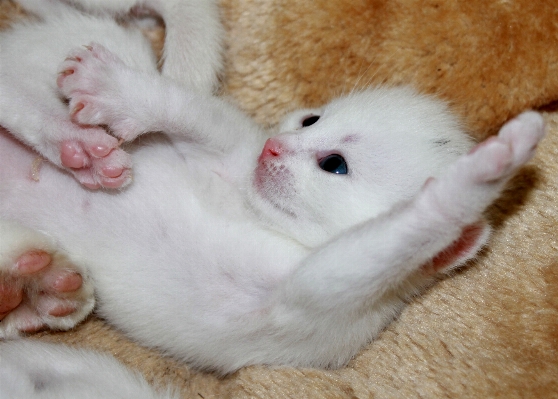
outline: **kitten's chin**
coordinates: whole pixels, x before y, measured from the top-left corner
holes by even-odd
[[[323,227],[315,223],[310,222],[309,220],[284,204],[281,197],[276,197],[269,191],[261,189],[257,182],[257,177],[255,177],[247,198],[250,207],[254,212],[257,218],[265,224],[268,228],[288,237],[307,247],[311,248],[316,247],[326,242],[333,235],[327,233]]]

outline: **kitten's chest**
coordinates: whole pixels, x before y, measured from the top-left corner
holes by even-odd
[[[192,200],[198,203],[199,214],[212,213],[218,218],[230,219],[229,223],[236,220],[244,222],[249,219],[255,220],[256,216],[247,202],[247,193],[252,183],[256,157],[250,149],[241,149],[238,151],[225,156],[194,152],[186,154],[183,159],[184,163],[178,171],[179,175],[175,180],[181,182],[182,189],[188,192],[184,196],[191,196]]]
[[[118,235],[129,242],[120,244],[126,246],[132,259],[125,263],[134,264],[148,257],[154,258],[159,273],[169,280],[181,282],[188,292],[209,306],[222,307],[221,300],[226,297],[238,297],[243,310],[254,301],[254,306],[307,255],[307,250],[290,239],[264,227],[245,206],[242,194],[215,172],[211,171],[199,175],[176,190],[166,190],[164,185],[152,189],[150,196],[143,196],[144,203],[136,205],[129,220],[135,220],[135,233],[133,237],[124,233]],[[191,169],[185,173],[184,179],[190,179]],[[140,194],[133,198],[143,198]]]

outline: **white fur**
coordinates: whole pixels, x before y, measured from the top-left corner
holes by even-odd
[[[4,399],[122,399],[178,399],[179,395],[173,394],[169,390],[158,392],[151,388],[140,374],[129,371],[112,357],[83,350],[72,349],[59,345],[49,344],[27,340],[0,343],[0,396]]]
[[[28,177],[36,156],[0,131],[0,218],[48,233],[71,259],[78,259],[92,277],[98,299],[98,313],[140,343],[161,349],[197,367],[227,373],[249,364],[284,364],[314,367],[338,367],[344,365],[397,315],[407,299],[434,280],[433,259],[460,238],[466,226],[477,225],[479,232],[466,250],[441,269],[448,270],[471,258],[486,241],[488,229],[482,220],[482,212],[499,194],[510,175],[530,158],[544,131],[541,116],[528,112],[503,127],[498,137],[466,156],[472,144],[443,103],[404,88],[357,91],[320,109],[300,111],[286,118],[278,134],[264,147],[268,135],[227,101],[188,89],[146,68],[129,68],[127,58],[139,56],[130,46],[115,55],[97,43],[87,49],[79,46],[59,68],[75,70],[60,82],[61,92],[70,99],[70,109],[85,105],[74,117],[81,124],[106,124],[116,136],[132,141],[144,133],[162,130],[166,135],[142,136],[126,148],[135,160],[133,183],[119,192],[86,190],[59,168],[44,163],[35,180]],[[348,160],[348,175],[329,174],[318,167],[319,159],[334,152]],[[57,100],[53,96],[12,111],[21,115]],[[22,66],[32,84],[44,84],[44,75]],[[308,113],[322,116],[314,125],[302,128],[301,121]],[[29,44],[29,49],[48,61],[50,49]],[[59,38],[66,47],[83,44],[68,35]],[[270,144],[281,150],[278,156],[264,155]],[[48,21],[40,29],[46,37],[52,28]],[[98,31],[88,41],[108,40]],[[88,18],[79,24],[94,26],[98,21]],[[71,27],[73,16],[57,24]],[[16,90],[10,94],[15,102],[21,96]],[[6,63],[17,62],[15,58],[2,57]],[[56,68],[45,60],[44,69]],[[5,322],[0,330],[10,331]]]

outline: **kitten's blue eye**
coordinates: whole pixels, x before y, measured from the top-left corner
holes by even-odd
[[[331,154],[319,160],[319,167],[323,170],[330,173],[339,174],[348,174],[348,168],[347,164],[345,160],[341,155],[335,154]]]
[[[306,117],[306,118],[302,120],[302,127],[307,127],[312,125],[317,122],[320,118],[320,116],[318,115],[311,115],[313,116]]]

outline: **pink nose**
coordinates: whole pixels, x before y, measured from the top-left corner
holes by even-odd
[[[266,142],[259,158],[260,161],[271,157],[277,157],[284,151],[279,141],[275,139],[271,138],[266,141]]]

